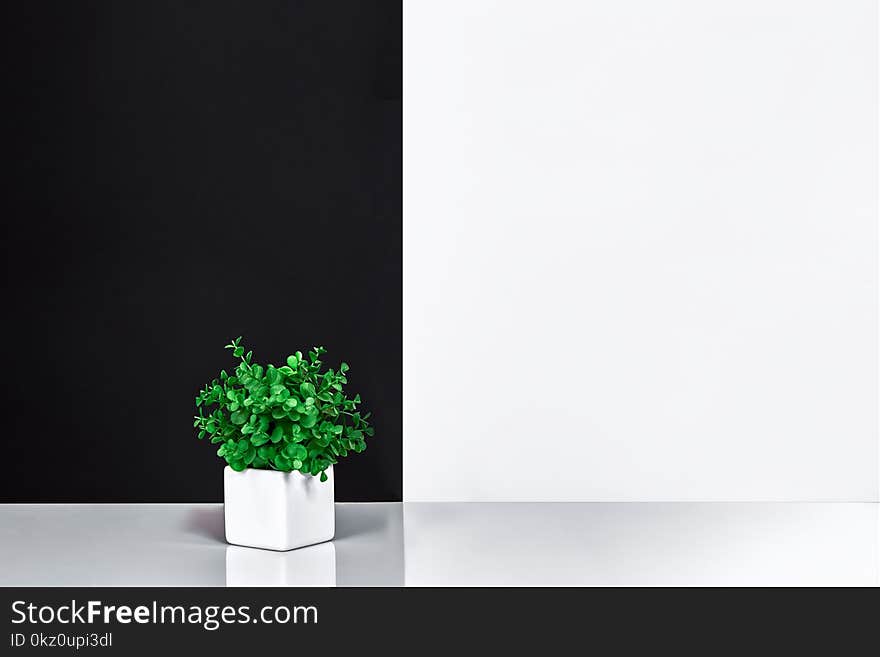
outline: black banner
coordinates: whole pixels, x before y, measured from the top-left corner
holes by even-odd
[[[470,653],[476,642],[542,651],[565,648],[585,652],[605,646],[601,653],[646,647],[708,649],[721,646],[745,650],[790,649],[793,643],[808,641],[811,646],[836,650],[867,640],[876,620],[855,591],[818,592],[798,590],[597,588],[593,589],[139,589],[77,588],[64,589],[2,588],[3,618],[2,654],[24,654],[39,650],[96,654],[141,655],[196,650],[219,654],[248,654],[275,648],[337,654],[342,648],[371,653],[393,649],[415,654],[440,648]]]

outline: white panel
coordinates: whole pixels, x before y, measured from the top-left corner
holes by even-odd
[[[407,0],[404,21],[404,482],[406,500],[876,500],[878,496],[877,271],[877,4],[871,0],[735,0],[713,1]]]

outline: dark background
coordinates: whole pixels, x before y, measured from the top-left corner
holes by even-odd
[[[402,298],[401,263],[401,8],[398,2],[75,1],[7,3],[4,14],[4,231],[3,409],[1,502],[174,502],[222,500],[222,460],[215,455],[216,446],[197,440],[191,424],[197,389],[235,362],[222,345],[240,333],[258,361],[282,363],[287,354],[319,344],[329,348],[324,361],[335,367],[343,358],[351,365],[349,393],[360,392],[377,430],[365,453],[348,457],[335,468],[338,501],[401,500]]]

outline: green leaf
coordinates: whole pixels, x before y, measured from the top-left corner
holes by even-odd
[[[287,365],[293,370],[297,370],[299,363],[299,359],[294,355],[289,355],[286,360]]]
[[[340,372],[344,373],[350,370],[349,366],[346,362],[342,362],[340,365]]]
[[[322,482],[326,482],[328,478],[328,477],[325,471],[322,471],[320,477],[320,481]]]
[[[233,424],[240,425],[244,424],[248,420],[249,412],[244,410],[240,410],[231,414],[230,420]]]
[[[269,442],[270,438],[268,435],[262,432],[258,432],[253,434],[250,439],[252,444],[255,446],[259,446],[263,445],[268,442]]]
[[[233,354],[236,358],[240,357],[244,354],[244,350],[243,348],[239,346],[234,348]]]
[[[316,394],[316,390],[314,385],[310,382],[303,382],[300,386],[300,392],[304,398],[312,397]]]
[[[284,431],[282,426],[276,426],[271,433],[270,438],[272,443],[277,443],[282,440],[284,435]]]

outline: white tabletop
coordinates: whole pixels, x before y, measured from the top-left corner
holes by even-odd
[[[880,504],[858,503],[379,503],[375,504],[337,504],[337,536],[332,542],[284,553],[229,546],[224,540],[221,504],[0,505],[0,586],[204,586],[315,585],[319,586],[552,585],[879,585],[880,577]]]

